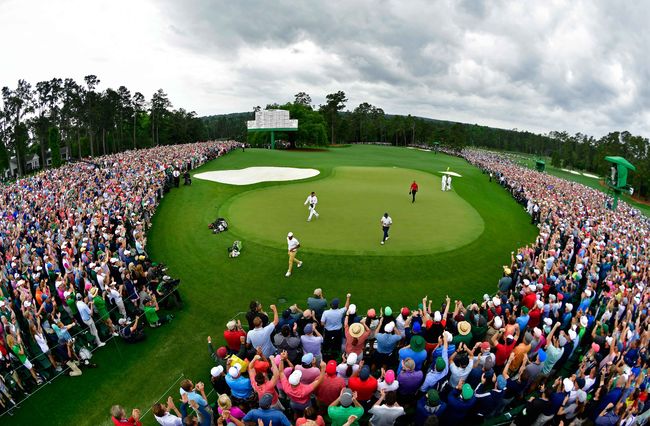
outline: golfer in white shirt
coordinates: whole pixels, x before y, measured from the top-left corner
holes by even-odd
[[[444,191],[446,190],[447,182],[447,175],[444,175],[443,173],[441,185],[441,190]]]
[[[288,270],[285,275],[287,277],[291,276],[294,261],[299,269],[302,265],[302,261],[298,260],[296,256],[297,251],[300,246],[299,241],[294,236],[292,232],[289,232],[287,236],[288,251],[289,259]]]
[[[382,246],[385,242],[385,241],[389,239],[389,235],[388,235],[390,227],[392,224],[392,220],[388,213],[384,213],[384,214],[380,220],[382,226],[383,234],[383,238],[381,242]]]
[[[309,205],[309,216],[307,220],[308,222],[312,220],[312,216],[320,217],[316,210],[316,206],[318,202],[317,195],[316,197],[315,192],[311,192],[311,193],[307,198],[304,204],[305,205]]]

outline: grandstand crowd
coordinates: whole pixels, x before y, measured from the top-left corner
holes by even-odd
[[[154,417],[162,425],[198,424],[203,425],[325,425],[411,425],[511,424],[520,425],[621,425],[644,424],[650,414],[647,404],[649,328],[648,251],[650,224],[647,218],[623,202],[616,211],[607,210],[607,196],[596,190],[515,165],[500,155],[470,149],[461,154],[470,162],[483,170],[487,178],[509,191],[540,229],[535,242],[512,252],[511,263],[503,267],[502,277],[495,277],[495,291],[473,301],[420,299],[405,307],[374,306],[364,294],[327,295],[319,288],[301,306],[295,305],[280,312],[273,304],[267,310],[258,299],[251,301],[246,317],[227,322],[219,348],[208,336],[208,354],[214,362],[209,384],[182,381],[178,408],[173,398],[153,406]],[[119,405],[112,408],[114,424],[140,424],[137,418],[129,417]],[[207,402],[211,387],[218,397],[212,406]]]
[[[80,376],[85,368],[92,367],[92,352],[112,337],[135,343],[145,337],[144,327],[157,327],[171,318],[157,316],[161,304],[181,304],[180,295],[174,288],[179,282],[165,275],[162,266],[151,262],[146,253],[146,234],[157,205],[171,187],[179,186],[181,174],[199,165],[224,154],[238,145],[232,142],[205,142],[131,151],[68,164],[60,168],[47,170],[0,187],[0,412],[12,413],[12,409],[43,383],[60,375]]]

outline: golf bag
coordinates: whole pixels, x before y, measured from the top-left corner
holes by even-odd
[[[217,218],[215,222],[211,223],[208,227],[213,230],[213,233],[216,234],[226,231],[228,229],[228,225],[227,221],[223,218]]]
[[[235,240],[231,248],[230,246],[228,249],[228,256],[232,258],[238,257],[240,254],[242,249],[242,245],[241,241],[237,240]]]

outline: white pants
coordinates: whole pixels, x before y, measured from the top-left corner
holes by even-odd
[[[98,345],[102,343],[98,335],[98,332],[94,322],[91,317],[91,319],[87,321],[83,321],[89,328],[91,333],[95,338],[96,342]]]
[[[441,190],[444,191],[446,190],[446,179],[443,178],[441,184]]]
[[[310,213],[308,219],[309,222],[315,214],[318,219],[319,215],[315,209],[314,207],[309,207],[309,211]]]
[[[127,315],[124,303],[122,299],[114,299],[115,302],[118,308],[118,310],[123,318],[127,318]]]

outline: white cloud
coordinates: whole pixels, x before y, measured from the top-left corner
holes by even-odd
[[[216,2],[207,0],[67,1],[8,0],[0,3],[0,33],[4,66],[0,67],[0,84],[13,86],[20,77],[30,81],[71,76],[80,81],[86,74],[95,73],[102,81],[101,88],[123,85],[149,96],[158,88],[166,89],[174,105],[207,114],[249,110],[256,105],[288,101],[297,91],[307,91],[318,104],[332,91],[345,90],[350,110],[365,100],[381,107],[384,111],[545,132],[564,129],[598,135],[622,129],[649,135],[650,88],[645,84],[650,76],[645,50],[649,40],[645,22],[650,6],[646,3],[567,1],[533,2],[424,1],[402,2],[395,1],[303,2]]]

